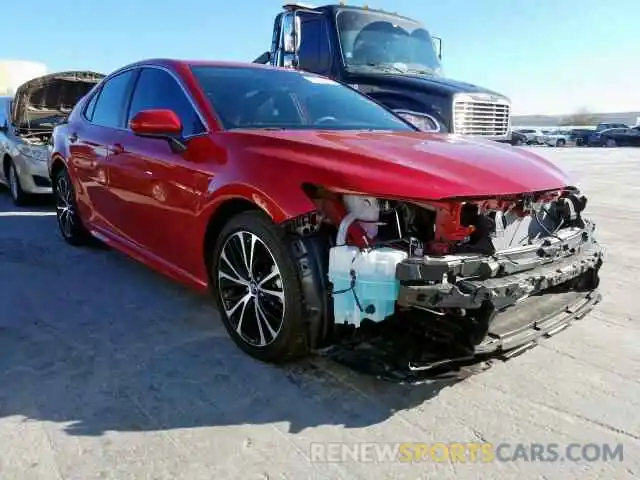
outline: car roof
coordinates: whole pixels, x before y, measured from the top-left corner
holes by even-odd
[[[132,68],[145,66],[159,66],[174,69],[180,69],[181,67],[204,66],[223,68],[235,67],[240,68],[261,70],[273,70],[286,71],[294,73],[302,73],[310,75],[315,75],[315,74],[287,68],[249,62],[227,61],[201,60],[178,59],[170,58],[149,58],[151,59],[140,60],[121,67],[114,71],[110,75],[120,71]]]

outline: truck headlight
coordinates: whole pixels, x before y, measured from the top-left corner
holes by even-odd
[[[48,160],[49,154],[48,149],[44,147],[34,146],[32,145],[22,144],[17,146],[18,151],[23,155],[37,161],[45,162]]]
[[[403,110],[395,110],[395,113],[422,131],[429,132],[441,132],[441,127],[440,122],[432,116],[427,114],[413,111]]]

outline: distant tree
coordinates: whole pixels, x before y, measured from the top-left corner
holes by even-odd
[[[586,108],[581,108],[573,114],[565,116],[561,120],[560,125],[564,126],[569,125],[590,125],[598,123],[599,119],[597,115],[592,113]]]

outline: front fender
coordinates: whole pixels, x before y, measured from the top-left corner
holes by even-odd
[[[193,252],[194,257],[190,260],[196,269],[193,274],[205,282],[208,277],[205,263],[201,260],[207,256],[203,248],[207,248],[206,241],[210,224],[224,219],[217,218],[217,214],[222,212],[222,207],[233,202],[247,202],[261,209],[277,224],[284,222],[289,219],[311,211],[317,208],[313,202],[306,196],[301,187],[292,186],[291,188],[269,189],[270,194],[266,194],[267,188],[259,185],[251,185],[239,182],[228,183],[214,179],[209,180],[208,187],[204,193],[196,224],[196,233],[189,238],[191,243],[188,250]]]
[[[219,207],[227,201],[236,200],[248,201],[261,209],[277,224],[282,223],[290,219],[318,208],[304,192],[301,185],[288,188],[277,189],[269,188],[265,185],[251,185],[244,183],[231,183],[218,187],[216,179],[212,179],[209,183],[202,212],[207,217],[211,217]]]

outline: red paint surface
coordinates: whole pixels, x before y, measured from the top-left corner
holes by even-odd
[[[438,200],[456,197],[496,196],[562,188],[570,183],[564,172],[543,158],[531,152],[492,142],[466,140],[447,135],[420,133],[386,133],[339,131],[299,131],[221,130],[210,105],[194,80],[186,63],[159,60],[154,62],[170,69],[181,77],[194,101],[203,113],[210,133],[189,140],[186,153],[174,153],[165,140],[139,137],[126,130],[115,130],[91,125],[79,114],[85,102],[78,103],[67,124],[56,128],[54,156],[67,165],[77,192],[82,216],[88,227],[106,242],[167,275],[197,288],[206,288],[208,280],[204,259],[204,238],[208,223],[219,207],[229,200],[242,199],[259,206],[277,223],[318,208],[301,187],[306,183],[324,186],[336,191],[346,191],[399,199]],[[67,139],[73,131],[80,139],[72,144]],[[226,63],[205,63],[209,65],[230,65]]]

